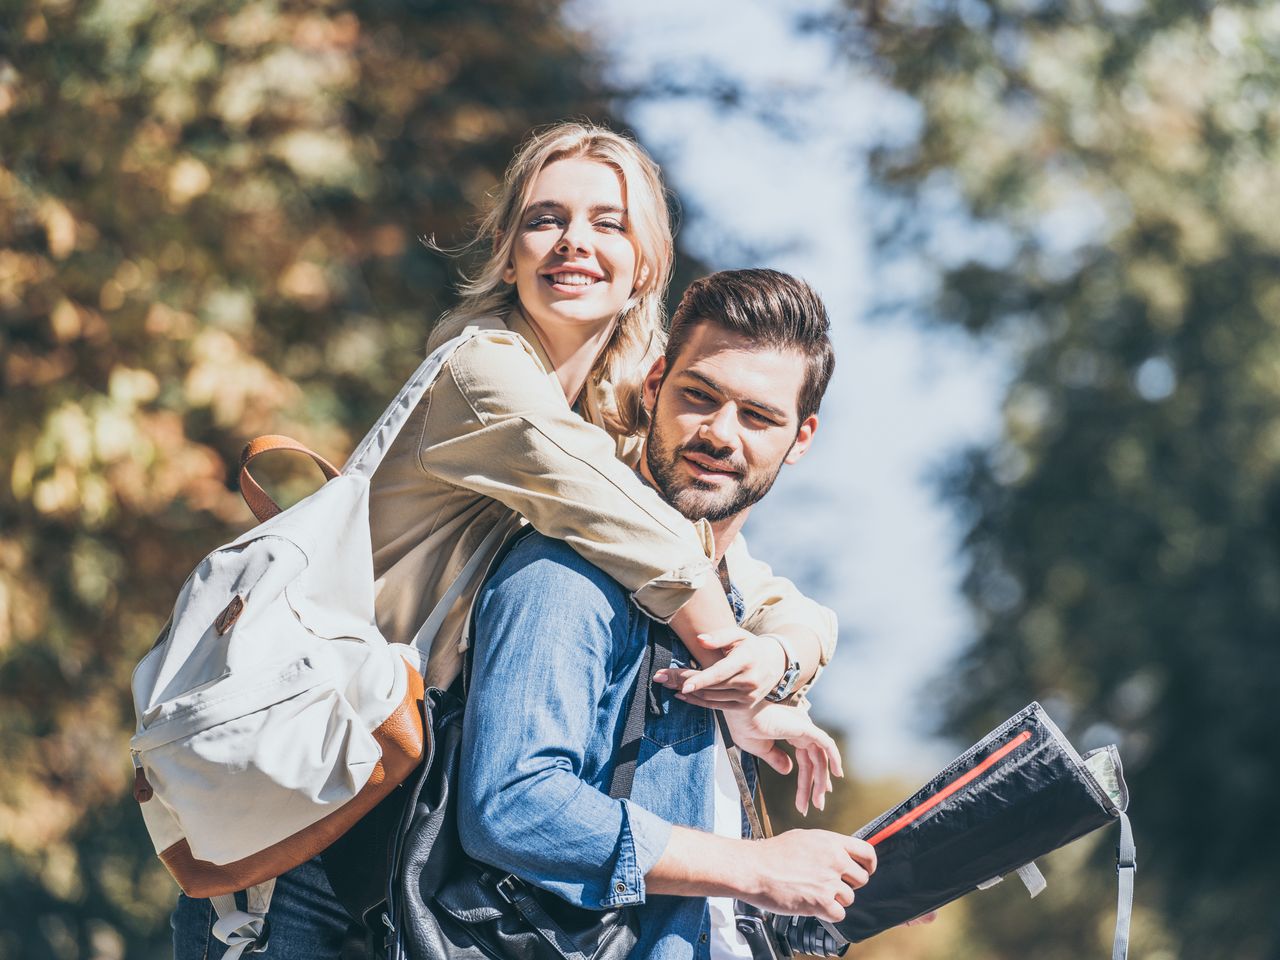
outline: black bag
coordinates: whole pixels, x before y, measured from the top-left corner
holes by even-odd
[[[429,688],[423,703],[424,729],[431,731],[422,765],[397,791],[325,852],[323,858],[334,893],[353,916],[362,918],[371,935],[383,934],[381,956],[398,960],[625,960],[637,941],[638,926],[632,906],[603,911],[580,908],[513,875],[473,860],[462,848],[457,822],[456,795],[461,753],[465,692],[470,670],[468,654],[461,677],[448,692]],[[652,639],[644,654],[630,702],[609,793],[613,798],[629,798],[644,727],[649,676],[655,671]]]
[[[875,846],[879,864],[869,883],[859,890],[843,921],[829,926],[851,942],[859,942],[935,909],[974,890],[983,889],[1038,858],[1090,832],[1119,820],[1122,835],[1118,846],[1119,898],[1113,959],[1126,957],[1136,858],[1130,825],[1127,817],[1128,795],[1117,750],[1111,745],[1081,757],[1037,702],[1032,703],[987,735],[910,798],[854,834]],[[1039,877],[1032,864],[1030,877]]]
[[[397,844],[393,844],[386,924],[389,929],[388,956],[393,960],[441,960],[445,958],[531,960],[624,960],[637,940],[637,925],[632,907],[603,911],[579,908],[510,874],[472,860],[461,847],[456,818],[456,789],[461,756],[463,701],[457,695],[432,689],[426,703],[433,733],[431,753],[412,788]],[[642,732],[645,698],[633,693],[626,730],[630,734],[637,709]],[[615,771],[615,787],[622,781],[626,791],[611,796],[628,796],[630,792],[629,778],[621,761]]]

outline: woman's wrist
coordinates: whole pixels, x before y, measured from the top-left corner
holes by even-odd
[[[777,680],[765,698],[771,702],[781,702],[789,698],[800,685],[802,666],[791,642],[781,634],[772,633],[761,635],[773,641],[782,653],[782,667],[776,674]]]

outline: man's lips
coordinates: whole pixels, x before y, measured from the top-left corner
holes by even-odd
[[[733,465],[699,453],[686,451],[681,456],[699,475],[738,477],[742,472],[736,469]]]

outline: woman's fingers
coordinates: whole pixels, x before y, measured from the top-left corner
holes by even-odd
[[[790,756],[775,743],[770,744],[767,748],[762,748],[762,752],[756,753],[754,749],[750,751],[766,763],[779,774],[786,775],[792,771],[792,762]]]
[[[727,681],[709,686],[704,675],[709,672],[694,668],[668,668],[654,673],[654,681],[674,690],[682,692],[704,692],[711,689],[721,692],[729,691],[736,695],[749,691],[753,685],[748,675],[740,668],[737,673],[730,673]],[[727,662],[727,658],[709,669],[715,669]],[[735,664],[731,664],[725,671],[731,670]],[[687,684],[691,688],[687,691],[684,689]]]
[[[806,750],[798,750],[795,756],[797,775],[795,804],[798,811],[805,817],[808,813],[812,791],[812,779],[813,775],[812,762]]]
[[[698,639],[706,646],[713,649],[723,649],[732,645],[747,636],[748,632],[739,627],[727,627],[721,629],[704,633],[698,635]]]
[[[748,693],[736,693],[729,691],[708,690],[692,694],[675,693],[675,697],[684,702],[697,706],[713,709],[737,709],[748,708],[753,704]]]
[[[804,743],[815,747],[823,753],[832,773],[838,777],[844,777],[840,752],[838,746],[832,737],[813,724],[811,730],[806,736]]]
[[[810,764],[814,772],[812,784],[812,796],[813,804],[820,810],[825,810],[826,795],[832,791],[832,784],[829,765],[829,759],[825,752],[816,748],[810,748],[806,752],[809,756]]]

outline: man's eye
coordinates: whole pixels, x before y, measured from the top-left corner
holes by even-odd
[[[757,411],[748,410],[744,412],[744,416],[753,423],[760,426],[772,426],[776,425],[776,421],[770,417]]]
[[[707,394],[694,388],[685,388],[683,392],[686,397],[690,400],[697,403],[704,403],[711,402],[712,398]]]

